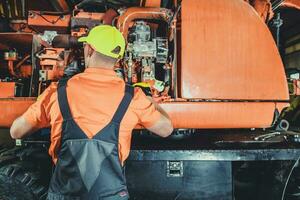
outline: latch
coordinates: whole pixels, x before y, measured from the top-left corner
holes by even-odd
[[[183,161],[167,161],[167,177],[183,177]]]

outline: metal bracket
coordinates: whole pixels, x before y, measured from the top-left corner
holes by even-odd
[[[46,81],[47,79],[47,70],[39,70],[39,81]]]

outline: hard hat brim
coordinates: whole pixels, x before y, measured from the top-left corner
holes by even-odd
[[[78,42],[86,42],[87,41],[87,37],[80,37],[78,40]]]

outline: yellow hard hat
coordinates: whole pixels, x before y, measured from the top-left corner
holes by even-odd
[[[81,37],[77,40],[80,42],[85,42],[89,44],[98,52],[107,56],[114,58],[122,58],[124,53],[125,45],[125,40],[121,32],[114,27],[109,25],[100,25],[95,27],[90,30],[88,36],[84,37]]]

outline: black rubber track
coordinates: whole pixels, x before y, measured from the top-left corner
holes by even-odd
[[[22,164],[14,164],[10,165],[4,166],[0,168],[0,199],[7,200],[25,200],[44,199],[47,189],[38,183],[38,178],[33,174],[29,172],[24,171],[22,168]]]
[[[284,200],[300,200],[300,167],[298,163],[293,170],[290,179],[289,178],[288,183],[286,192]]]
[[[0,152],[0,200],[41,200],[46,199],[47,192],[50,173],[51,169],[51,165],[48,161],[47,155],[42,149],[38,148],[15,148],[13,149],[5,150],[1,149]]]

